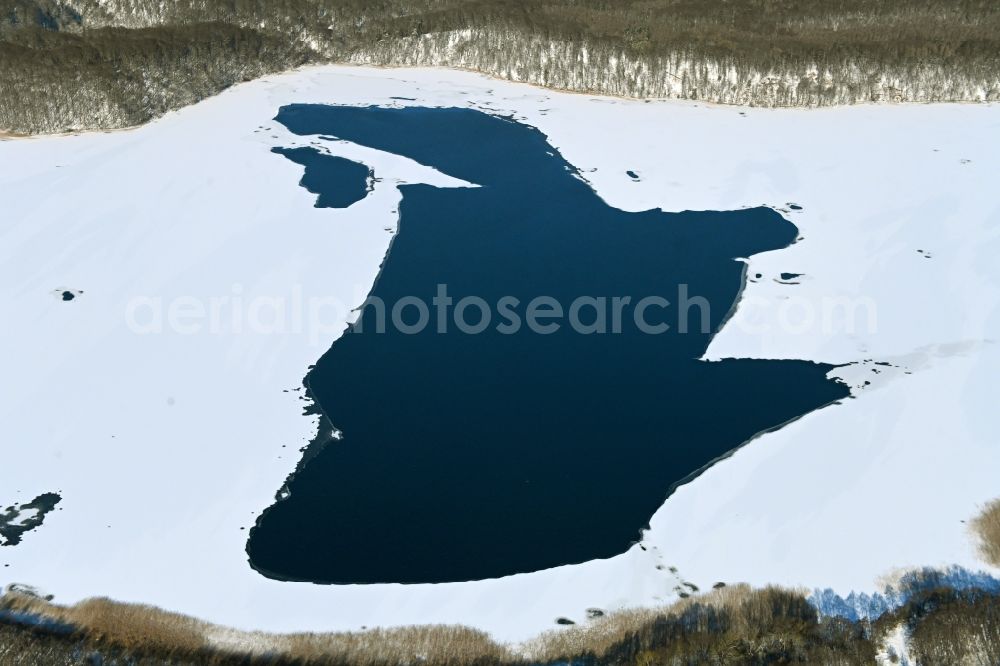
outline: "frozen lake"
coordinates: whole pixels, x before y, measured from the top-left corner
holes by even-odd
[[[991,194],[1000,164],[996,105],[911,105],[804,110],[739,109],[680,102],[641,102],[565,94],[444,70],[317,67],[248,83],[134,131],[0,141],[0,299],[8,326],[0,327],[0,430],[7,445],[0,475],[3,507],[15,506],[19,525],[38,517],[35,499],[53,493],[63,499],[17,545],[0,547],[0,583],[35,584],[64,604],[95,596],[151,604],[228,625],[277,631],[321,631],[424,623],[467,624],[512,642],[534,636],[563,617],[586,623],[589,610],[668,604],[692,584],[704,590],[721,581],[874,592],[902,566],[981,566],[967,523],[997,492],[995,385],[1000,363],[1000,264],[996,263],[1000,209]],[[699,366],[708,377],[731,358],[834,364],[855,395],[758,438],[679,487],[654,511],[596,546],[621,549],[647,519],[641,542],[610,558],[470,583],[323,585],[266,578],[248,564],[247,537],[322,425],[317,416],[303,417],[302,378],[328,351],[338,364],[354,354],[382,364],[387,342],[352,334],[335,344],[368,294],[386,289],[426,237],[410,203],[488,195],[471,193],[472,173],[464,181],[408,158],[402,145],[368,147],[359,135],[344,143],[296,133],[272,120],[281,107],[297,103],[481,109],[539,129],[556,155],[579,171],[601,199],[582,191],[574,203],[601,212],[545,246],[552,273],[540,283],[548,290],[565,283],[644,290],[598,258],[588,267],[574,262],[605,240],[599,219],[622,227],[608,254],[674,252],[632,247],[645,224],[656,244],[666,239],[657,226],[716,216],[731,247],[714,237],[698,251],[715,283],[694,265],[689,294],[733,298],[740,288],[739,227],[758,225],[771,250],[749,256],[737,313],[712,337]],[[271,151],[308,147],[374,170],[373,190],[348,208],[318,207],[303,166]],[[759,390],[785,401],[781,387],[750,384],[711,397],[715,410],[702,432],[724,427],[733,405],[750,404]],[[372,496],[386,490],[399,518],[381,520],[385,532],[407,534],[398,504],[383,470],[357,467]],[[825,305],[875,305],[877,318],[822,326]],[[521,414],[505,410],[495,427],[516,441],[535,418],[521,401]],[[598,493],[618,512],[632,488],[604,478]],[[296,326],[295,303],[322,305],[316,327]],[[429,292],[439,277],[431,273],[387,293]],[[579,337],[561,353],[578,355],[603,343]],[[638,458],[628,475],[651,475],[659,460]],[[398,431],[415,439],[426,416],[419,414]],[[588,499],[573,494],[557,498],[566,514]],[[654,490],[665,497],[678,470],[670,467]],[[363,434],[341,418],[345,448]],[[351,373],[361,393],[369,379],[366,367]],[[604,448],[624,446],[617,423]],[[211,324],[212,306],[228,302],[218,326]],[[481,238],[489,220],[467,211]],[[464,258],[488,255],[462,240]],[[449,275],[455,301],[469,292]],[[235,301],[264,318],[236,316]],[[500,205],[516,207],[525,184]],[[611,383],[640,371],[621,367]],[[357,515],[375,515],[370,496]],[[711,302],[713,325],[726,315]],[[517,292],[506,282],[490,293]],[[453,456],[450,469],[471,469]]]
[[[279,502],[266,511],[251,534],[248,550],[254,567],[271,577],[329,583],[442,582],[491,578],[610,557],[627,551],[675,485],[758,434],[850,394],[846,385],[827,377],[832,365],[792,360],[699,360],[743,290],[746,264],[735,259],[785,247],[795,241],[798,229],[770,207],[721,212],[627,212],[607,204],[536,128],[509,119],[463,108],[402,108],[290,105],[276,119],[297,136],[330,136],[409,158],[477,187],[401,186],[399,230],[360,321],[322,357],[305,382],[342,439],[315,441]],[[345,187],[335,176],[320,180],[307,163],[305,179],[322,198]]]

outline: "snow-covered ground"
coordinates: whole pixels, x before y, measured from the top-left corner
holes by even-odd
[[[586,609],[669,602],[681,580],[706,588],[720,580],[866,591],[902,566],[955,564],[982,569],[965,523],[983,502],[1000,494],[1000,411],[994,405],[1000,366],[1000,203],[995,196],[1000,164],[1000,106],[878,106],[805,111],[726,108],[678,102],[638,102],[556,93],[461,72],[325,67],[254,81],[134,131],[0,142],[0,506],[23,503],[45,492],[59,492],[63,501],[19,546],[0,548],[0,581],[36,584],[66,603],[93,595],[149,603],[243,629],[328,630],[415,623],[462,623],[484,628],[503,640],[523,640],[565,616],[584,622]],[[398,181],[460,184],[406,159],[341,144],[325,144],[373,167],[380,180],[369,198],[347,210],[313,209],[314,197],[297,184],[303,169],[269,149],[309,143],[270,121],[280,105],[295,102],[472,106],[511,113],[540,128],[611,204],[629,210],[729,209],[763,204],[786,208],[804,238],[791,248],[749,258],[750,281],[739,311],[712,344],[708,356],[810,359],[851,364],[838,372],[859,388],[856,397],[761,437],[677,491],[655,515],[643,544],[616,558],[492,581],[441,585],[321,586],[268,580],[249,568],[244,549],[249,528],[299,461],[298,449],[315,434],[315,418],[302,416],[301,380],[367,293],[393,235]],[[83,291],[71,301],[60,300],[63,290]]]

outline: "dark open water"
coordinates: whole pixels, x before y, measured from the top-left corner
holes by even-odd
[[[491,303],[510,295],[524,304],[539,295],[551,296],[567,306],[578,296],[663,296],[675,306],[647,310],[648,320],[672,325],[668,333],[642,334],[627,309],[620,334],[581,335],[565,325],[553,334],[498,332],[495,321],[481,334],[423,332],[416,335],[375,331],[375,309],[365,309],[362,332],[350,331],[321,358],[305,380],[321,410],[343,435],[308,460],[290,482],[291,496],[270,506],[251,533],[248,550],[253,567],[274,578],[330,583],[439,582],[489,578],[612,556],[627,550],[676,484],[760,433],[849,395],[846,387],[825,377],[831,366],[795,361],[730,360],[711,363],[697,360],[739,297],[746,267],[733,258],[785,247],[796,239],[797,228],[768,207],[722,212],[624,212],[605,203],[536,128],[473,110],[418,108],[398,109],[295,105],[283,108],[276,119],[298,135],[328,135],[404,156],[482,187],[445,189],[419,184],[401,186],[400,229],[372,294],[390,304],[414,294],[429,303],[442,283],[454,299],[476,295]],[[688,333],[679,331],[678,285],[710,302],[707,330],[701,331],[701,310],[692,306]],[[580,319],[594,321],[593,310],[585,310]]]

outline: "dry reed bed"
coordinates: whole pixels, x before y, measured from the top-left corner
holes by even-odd
[[[737,584],[685,599],[664,608],[625,610],[562,630],[549,631],[519,646],[497,644],[486,633],[462,626],[421,626],[353,632],[282,634],[239,631],[148,606],[92,598],[71,606],[60,606],[25,592],[9,591],[0,598],[0,609],[42,618],[75,628],[69,636],[0,621],[0,663],[22,666],[74,666],[92,663],[90,655],[100,654],[105,663],[129,663],[135,666],[211,664],[217,666],[412,666],[517,666],[570,663],[580,666],[651,666],[655,664],[872,664],[889,631],[903,626],[911,656],[922,666],[985,665],[1000,664],[1000,596],[984,591],[933,587],[915,593],[906,605],[872,622],[820,617],[801,592],[772,587],[757,589]]]
[[[979,548],[982,558],[994,566],[1000,567],[1000,498],[987,504],[982,513],[975,518],[971,525],[980,540]]]
[[[850,656],[837,663],[861,664],[874,655],[874,647],[863,630],[845,623],[831,625],[819,619],[803,594],[771,587],[757,590],[742,585],[723,588],[658,609],[625,610],[564,630],[550,631],[520,646],[499,645],[483,632],[459,626],[423,626],[336,633],[275,634],[237,631],[152,607],[93,598],[72,606],[59,606],[25,593],[9,592],[0,599],[0,608],[45,618],[76,627],[78,638],[101,650],[199,663],[262,663],[347,664],[354,666],[502,664],[551,663],[565,661],[596,664],[674,663],[679,659],[733,663],[774,659],[798,661],[821,658],[830,643]]]
[[[746,585],[735,585],[713,590],[705,594],[680,600],[665,609],[639,608],[620,611],[604,617],[598,621],[565,629],[548,631],[522,645],[524,652],[530,659],[540,661],[554,661],[569,656],[589,653],[601,658],[626,640],[639,633],[661,618],[680,617],[694,609],[719,611],[731,615],[741,630],[751,625],[761,626],[764,616],[772,616],[774,612],[773,604],[777,596],[788,596],[805,601],[804,595],[773,587],[755,590]]]
[[[0,600],[0,608],[41,617],[77,627],[79,636],[96,645],[135,654],[184,659],[205,659],[209,657],[280,658],[307,664],[355,664],[359,666],[420,663],[446,666],[461,664],[514,662],[515,658],[509,649],[494,642],[483,632],[460,626],[436,626],[377,629],[360,632],[281,634],[239,631],[145,605],[122,603],[103,598],[89,599],[72,606],[59,606],[33,596],[17,592],[7,592]]]

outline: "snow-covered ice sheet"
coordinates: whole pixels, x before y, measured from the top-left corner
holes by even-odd
[[[319,631],[417,623],[463,623],[486,629],[502,640],[519,640],[555,626],[557,616],[584,621],[586,609],[670,602],[682,580],[706,589],[718,580],[869,590],[900,566],[957,564],[982,569],[965,522],[1000,491],[1000,414],[994,396],[1000,369],[1000,210],[995,187],[1000,168],[1000,108],[994,105],[879,106],[814,110],[738,109],[677,102],[638,102],[556,93],[461,72],[323,67],[251,82],[134,131],[0,142],[0,505],[22,503],[49,491],[63,496],[58,508],[17,546],[0,548],[0,582],[37,584],[66,603],[94,595],[147,603],[242,628]],[[471,106],[507,113],[540,128],[611,204],[626,209],[729,209],[763,204],[783,208],[801,230],[802,240],[788,249],[747,258],[750,278],[739,310],[709,348],[708,357],[794,358],[853,364],[838,370],[858,396],[764,435],[678,490],[654,516],[642,544],[612,559],[490,581],[439,585],[323,586],[267,580],[249,567],[244,549],[249,527],[273,498],[315,432],[316,419],[302,415],[301,379],[339,333],[372,284],[396,227],[397,181],[461,184],[411,161],[349,145],[321,141],[324,148],[372,166],[379,180],[371,196],[348,210],[313,209],[314,197],[297,184],[303,169],[269,149],[311,143],[271,121],[280,105],[297,102]],[[64,290],[83,291],[68,303],[58,296]]]

